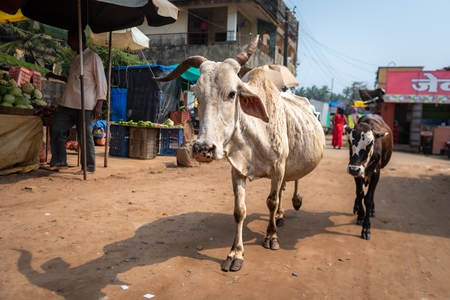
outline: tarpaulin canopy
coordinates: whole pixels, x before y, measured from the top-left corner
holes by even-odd
[[[151,65],[127,66],[114,67],[113,69],[116,70],[129,70],[136,69],[151,68],[156,67],[160,68],[160,70],[164,72],[168,72],[168,73],[174,70],[178,65],[178,64],[167,66],[155,64]],[[196,82],[198,79],[200,75],[200,69],[191,67],[179,77],[190,82]]]
[[[149,38],[141,31],[136,27],[132,27],[132,28],[115,31],[112,32],[112,48],[123,50],[134,51],[143,49],[149,47]],[[110,39],[109,38],[109,34],[105,33],[94,33],[90,30],[89,36],[91,41],[94,45],[108,47]]]
[[[168,82],[161,83],[152,79],[155,77],[160,77],[171,72],[175,68],[154,64],[152,65],[127,66],[113,67],[111,71],[111,84],[116,88],[127,90],[126,98],[126,116],[128,120],[142,121],[149,121],[157,123],[162,123],[169,117],[170,111],[178,110],[180,105],[181,78]]]
[[[192,67],[187,70],[187,71],[183,73],[180,77],[190,82],[196,82],[198,79],[200,75],[200,70],[197,68],[192,68]],[[178,65],[179,64],[175,64],[173,65],[166,67],[173,70],[178,66]]]

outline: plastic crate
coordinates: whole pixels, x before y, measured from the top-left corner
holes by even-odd
[[[30,70],[26,68],[18,66],[19,67],[11,67],[9,70],[9,76],[10,78],[15,80],[17,83],[19,87],[24,83],[26,82],[30,82],[33,72]]]
[[[113,156],[124,157],[129,157],[129,149],[130,131],[130,127],[121,125],[110,125],[110,143],[109,154]]]
[[[183,128],[161,128],[160,139],[160,155],[169,156],[176,156],[177,149],[182,145],[183,141],[183,135],[184,131]]]
[[[134,126],[130,128],[130,133],[129,156],[131,158],[142,159],[146,160],[155,158],[158,152],[158,148],[159,142],[158,138],[159,134],[159,128],[145,127],[134,127]]]
[[[40,91],[42,91],[41,78],[41,73],[33,70],[32,72],[31,83]]]
[[[186,112],[182,111],[171,111],[170,114],[170,119],[176,124],[181,124],[181,125],[186,121],[190,119],[190,114],[187,110]]]

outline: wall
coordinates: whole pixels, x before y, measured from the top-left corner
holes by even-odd
[[[224,44],[206,45],[194,45],[172,46],[151,47],[151,48],[142,51],[142,53],[150,64],[156,64],[169,65],[178,64],[188,57],[198,55],[203,56],[214,61],[222,61],[228,58],[233,57],[243,51],[247,45],[241,44],[234,44],[222,43]],[[247,66],[251,68],[267,64],[273,64],[270,58],[259,51],[256,51],[250,58]]]

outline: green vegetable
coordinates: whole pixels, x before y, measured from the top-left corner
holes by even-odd
[[[0,106],[13,107],[12,103],[8,102],[2,102],[1,104],[0,102]]]
[[[170,127],[174,126],[174,122],[169,118],[163,122],[162,125],[166,125],[166,126]]]
[[[3,101],[6,102],[13,104],[15,101],[15,96],[14,96],[10,94],[6,94],[5,96],[4,94]]]
[[[16,87],[12,86],[14,87],[11,87],[9,90],[9,94],[14,95],[12,96],[17,96],[21,94],[22,92],[22,90],[20,88]]]
[[[8,94],[9,88],[10,87],[5,86],[1,86],[0,84],[0,95],[4,95]]]
[[[38,89],[34,89],[32,95],[33,98],[36,99],[42,99],[42,94]]]
[[[10,86],[14,87],[18,87],[18,85],[16,81],[17,80],[11,79],[9,79],[8,82],[10,85]]]
[[[30,82],[26,82],[22,84],[21,88],[22,92],[26,93],[31,94],[35,88]]]
[[[30,104],[30,100],[25,97],[21,95],[19,95],[15,97],[15,103],[14,101],[15,106],[20,105],[24,105],[26,106]]]

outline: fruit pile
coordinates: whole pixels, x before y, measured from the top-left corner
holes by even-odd
[[[120,119],[118,123],[112,122],[112,124],[117,124],[121,125],[134,126],[148,127],[157,128],[183,128],[183,126],[181,125],[175,125],[173,121],[169,118],[170,119],[165,120],[162,124],[150,122],[151,121],[143,121],[141,120],[137,122],[132,120],[128,121],[124,121],[123,119]]]

